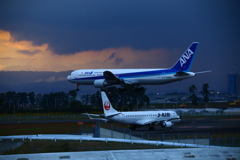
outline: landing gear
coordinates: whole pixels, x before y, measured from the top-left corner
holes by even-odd
[[[101,87],[101,91],[105,91],[106,89],[106,87],[102,88]]]
[[[137,86],[134,90],[136,91],[134,92],[139,92],[144,91],[144,87],[141,87]]]
[[[75,88],[76,86],[76,91],[79,91],[78,85],[79,86],[77,83],[76,85]]]

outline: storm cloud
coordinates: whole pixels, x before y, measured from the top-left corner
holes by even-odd
[[[208,82],[216,88],[227,88],[227,75],[238,62],[240,58],[239,50],[240,24],[240,2],[237,0],[187,0],[183,1],[175,0],[167,1],[155,0],[147,1],[143,0],[123,1],[100,0],[85,1],[44,0],[40,1],[34,0],[17,1],[11,0],[0,0],[0,70],[13,71],[60,71],[73,70],[83,68],[150,68],[171,67],[191,43],[195,41],[200,42],[192,69],[194,71],[214,70],[203,78],[204,82]],[[240,64],[234,69],[234,73],[240,73]]]

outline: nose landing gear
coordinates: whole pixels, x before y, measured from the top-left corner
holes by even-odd
[[[79,86],[77,83],[75,86],[76,87],[76,91],[79,91],[78,85]]]

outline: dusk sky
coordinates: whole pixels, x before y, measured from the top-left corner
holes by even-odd
[[[0,71],[52,71],[56,72],[80,69],[119,68],[167,68],[173,65],[192,42],[199,42],[196,56],[191,71],[196,72],[210,70],[213,72],[200,75],[191,79],[166,85],[171,90],[182,88],[187,88],[191,85],[195,83],[199,91],[203,83],[209,83],[210,89],[222,91],[227,91],[227,75],[231,72],[240,74],[240,55],[239,51],[240,41],[240,0],[180,0],[134,0],[130,1],[124,0],[119,1],[105,0],[71,0],[67,1],[63,0],[26,0],[22,1],[14,0],[0,0]],[[66,76],[53,78],[51,76],[45,79],[46,83],[51,77],[54,81],[66,81]],[[37,83],[39,78],[32,81]],[[156,89],[154,86],[148,89]],[[163,86],[157,88],[161,90]]]

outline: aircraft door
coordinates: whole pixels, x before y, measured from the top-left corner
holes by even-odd
[[[126,118],[124,114],[121,114],[121,118],[123,122],[125,122],[125,118]]]
[[[160,74],[161,76],[160,75],[161,79],[165,79],[165,72],[163,72]]]
[[[76,78],[78,77],[78,73],[77,72],[73,75],[75,79]]]

